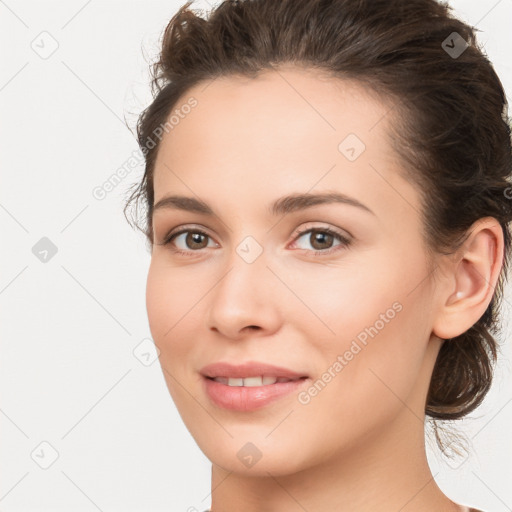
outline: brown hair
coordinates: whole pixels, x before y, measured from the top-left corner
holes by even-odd
[[[492,65],[476,42],[475,29],[452,16],[450,6],[431,0],[225,0],[211,11],[205,20],[199,11],[190,10],[191,1],[186,2],[165,28],[159,60],[152,66],[152,89],[154,100],[140,115],[137,125],[138,140],[146,161],[145,174],[128,200],[124,212],[133,203],[142,202],[146,211],[144,232],[152,245],[153,171],[159,144],[148,150],[148,143],[165,123],[177,101],[195,84],[221,76],[238,75],[256,77],[259,71],[274,69],[285,63],[316,69],[334,78],[355,80],[384,100],[393,99],[391,140],[404,165],[404,177],[416,184],[421,195],[424,236],[429,254],[450,254],[464,242],[473,223],[483,217],[494,217],[504,230],[504,262],[492,300],[482,317],[466,332],[443,343],[433,371],[425,411],[433,419],[453,420],[465,416],[480,404],[491,386],[498,345],[493,335],[499,332],[497,317],[509,264],[511,239],[508,224],[512,219],[510,176],[512,169],[511,126],[503,87]]]

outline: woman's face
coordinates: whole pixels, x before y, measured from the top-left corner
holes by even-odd
[[[172,128],[163,136],[154,171],[155,205],[170,195],[190,198],[189,203],[168,201],[154,212],[154,244],[147,284],[147,309],[152,336],[160,352],[160,360],[169,391],[187,428],[209,460],[226,469],[253,475],[286,474],[372,447],[373,455],[383,439],[402,441],[408,436],[423,435],[423,413],[428,385],[440,341],[432,332],[437,302],[421,235],[419,192],[398,174],[399,164],[386,137],[389,107],[366,95],[360,85],[320,78],[317,74],[294,67],[252,78],[219,78],[191,89],[173,110]],[[304,379],[289,383],[244,382],[258,387],[234,387],[205,378],[203,368],[214,363],[262,363],[287,369]],[[283,197],[334,194],[346,196],[347,202],[283,200]],[[244,371],[247,377],[279,375],[280,371],[257,368]],[[214,214],[183,208],[194,201],[203,201]],[[182,228],[188,231],[174,237],[166,246],[162,243]],[[226,370],[213,370],[213,375],[225,376]]]

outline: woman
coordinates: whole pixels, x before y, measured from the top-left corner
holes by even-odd
[[[503,88],[493,68],[477,46],[472,28],[451,16],[449,8],[432,0],[249,0],[221,2],[206,19],[184,5],[165,29],[160,58],[153,68],[154,101],[140,116],[137,135],[146,160],[145,175],[125,206],[141,201],[145,209],[144,229],[152,255],[147,284],[147,314],[168,389],[187,428],[212,464],[212,512],[315,511],[387,512],[476,511],[467,504],[455,503],[439,489],[430,471],[425,452],[425,419],[459,419],[478,407],[490,387],[497,348],[498,311],[510,253],[511,190],[509,180],[512,167],[510,131]]]

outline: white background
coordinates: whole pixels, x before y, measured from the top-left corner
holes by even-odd
[[[1,384],[0,418],[1,436],[0,511],[202,511],[210,505],[210,465],[185,428],[168,393],[158,361],[147,367],[132,354],[135,347],[150,335],[145,308],[145,282],[150,258],[142,234],[132,231],[121,212],[129,186],[142,177],[142,163],[101,201],[91,194],[137,151],[134,128],[137,115],[151,101],[147,65],[155,58],[161,33],[182,2],[172,1],[30,1],[0,0],[0,28],[1,182],[0,193],[1,255],[0,268]],[[471,439],[469,459],[447,465],[432,443],[428,458],[437,483],[454,500],[493,512],[512,510],[512,456],[511,327],[506,320],[503,351],[492,390],[481,407],[458,427]],[[456,13],[482,31],[478,36],[511,97],[512,0],[452,0]],[[45,264],[31,250],[42,237],[48,237],[59,251]],[[51,38],[42,31],[47,31],[59,46],[50,57],[43,59],[31,48],[45,38],[45,49],[51,48]],[[510,319],[512,296],[507,286],[505,313]],[[59,457],[47,470],[39,466],[50,463],[53,449]],[[209,8],[206,2],[197,1],[194,8]]]

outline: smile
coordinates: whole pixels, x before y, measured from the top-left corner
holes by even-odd
[[[235,387],[254,387],[271,385],[277,383],[289,382],[301,379],[291,379],[284,377],[262,376],[257,376],[255,377],[237,378],[219,377],[212,378],[217,382],[230,386]]]

